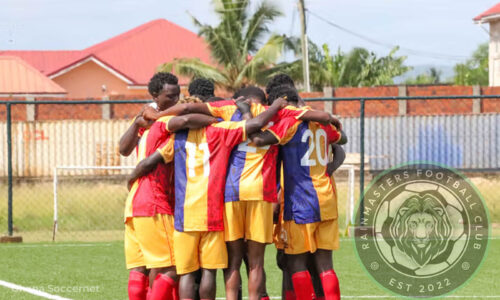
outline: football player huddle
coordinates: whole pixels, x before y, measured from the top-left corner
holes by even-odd
[[[332,251],[339,247],[336,189],[332,174],[343,162],[345,154],[340,144],[347,143],[340,122],[329,113],[311,109],[300,98],[291,78],[284,74],[275,75],[269,82],[265,92],[256,86],[247,86],[236,92],[230,100],[214,96],[214,83],[204,78],[194,79],[188,87],[189,96],[179,100],[180,90],[177,77],[170,73],[156,73],[147,87],[155,102],[145,106],[134,119],[120,141],[120,153],[127,156],[136,151],[138,162],[128,181],[129,192],[125,207],[125,248],[126,264],[129,271],[128,293],[130,299],[216,299],[216,269],[223,269],[226,299],[241,299],[241,263],[245,262],[248,279],[248,295],[251,300],[268,299],[264,266],[265,246],[274,242],[278,250],[277,265],[283,272],[283,299],[340,299],[339,281],[333,268]]]

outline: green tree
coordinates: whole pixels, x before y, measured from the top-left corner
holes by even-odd
[[[159,71],[173,71],[177,74],[192,77],[204,77],[212,80],[218,85],[230,91],[234,91],[247,84],[263,84],[266,79],[265,74],[266,70],[276,62],[283,52],[286,37],[275,34],[269,34],[268,25],[278,17],[281,16],[281,12],[272,4],[265,0],[259,4],[255,11],[251,14],[248,0],[214,0],[215,11],[221,20],[216,27],[200,23],[198,19],[192,17],[195,24],[199,29],[199,35],[203,37],[209,45],[214,63],[213,65],[207,64],[198,59],[188,58],[175,59],[160,66]],[[267,35],[267,40],[262,42]]]
[[[404,65],[405,56],[396,57],[395,54],[399,48],[397,47],[391,50],[387,56],[377,57],[375,53],[369,51],[363,48],[355,48],[346,54],[339,49],[334,55],[330,55],[330,49],[325,43],[321,49],[311,41],[309,41],[310,79],[311,86],[316,90],[320,90],[325,86],[339,87],[344,86],[350,86],[354,87],[383,85],[394,84],[393,78],[403,74],[411,68]],[[302,61],[299,59],[290,63],[283,63],[270,70],[271,73],[286,72],[296,80],[302,83]],[[297,56],[301,53],[297,51]]]
[[[481,85],[486,86],[489,82],[489,67],[488,56],[489,54],[488,49],[489,47],[487,43],[484,43],[479,45],[472,55],[473,56],[464,63],[460,63],[455,65],[454,70],[455,74],[454,78],[455,84],[460,85]]]
[[[418,75],[414,78],[410,78],[405,81],[405,84],[412,84],[416,85],[423,84],[437,84],[442,83],[441,80],[441,71],[440,71],[433,67],[431,67],[428,72],[421,74]]]

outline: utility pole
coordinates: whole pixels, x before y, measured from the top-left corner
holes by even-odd
[[[299,12],[301,20],[301,31],[302,35],[301,37],[303,68],[303,75],[305,91],[310,92],[309,68],[308,45],[305,14],[305,7],[304,0],[299,0],[298,3]]]

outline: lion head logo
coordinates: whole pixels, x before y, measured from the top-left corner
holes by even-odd
[[[405,200],[399,208],[393,221],[390,226],[390,233],[398,248],[407,255],[420,267],[427,265],[433,259],[447,249],[448,243],[452,230],[449,218],[443,205],[432,194],[425,194],[422,198],[415,195]]]

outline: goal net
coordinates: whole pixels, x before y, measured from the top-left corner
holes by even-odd
[[[56,166],[53,171],[53,221],[52,240],[65,241],[106,241],[123,239],[123,214],[125,201],[128,193],[126,186],[126,177],[136,167],[130,166]],[[334,174],[337,188],[339,223],[341,230],[346,230],[350,225],[355,223],[356,196],[355,189],[355,165],[342,165]]]
[[[123,239],[123,218],[124,204],[127,196],[126,181],[127,175],[136,167],[130,166],[56,166],[53,171],[53,225],[52,240],[65,241],[106,241]]]

